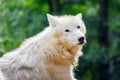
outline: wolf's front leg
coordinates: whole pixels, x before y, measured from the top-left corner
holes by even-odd
[[[4,75],[2,73],[0,69],[0,80],[6,80]]]

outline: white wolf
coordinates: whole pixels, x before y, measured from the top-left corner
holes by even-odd
[[[0,80],[75,80],[75,78],[73,76],[73,71],[72,73],[73,66],[77,61],[78,56],[81,55],[82,55],[82,47],[85,43],[86,42],[86,38],[85,36],[86,30],[82,17],[81,13],[78,14],[74,16],[70,15],[60,16],[53,16],[49,14],[47,14],[47,17],[49,22],[49,26],[44,30],[40,33],[24,41],[22,45],[20,47],[13,51],[7,53],[2,57],[0,59]]]

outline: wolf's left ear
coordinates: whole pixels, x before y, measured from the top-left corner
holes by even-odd
[[[80,19],[82,19],[82,13],[80,13],[76,15],[75,18]]]
[[[58,21],[55,17],[49,14],[47,14],[47,18],[50,26],[53,27],[55,27],[57,25]]]

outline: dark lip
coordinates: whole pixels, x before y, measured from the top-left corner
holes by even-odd
[[[80,45],[81,45],[85,43],[86,42],[82,41],[77,44]]]
[[[79,42],[78,45],[82,45],[86,44],[86,40]]]

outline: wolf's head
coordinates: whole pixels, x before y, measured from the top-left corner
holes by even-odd
[[[86,29],[84,23],[82,19],[82,14],[80,13],[74,16],[68,15],[58,17],[60,16],[53,16],[49,14],[47,14],[47,19],[48,17],[49,24],[52,29],[53,37],[57,38],[58,40],[64,43],[67,43],[71,45],[84,45],[82,44],[86,43],[86,39],[85,35],[86,33]]]

